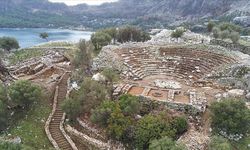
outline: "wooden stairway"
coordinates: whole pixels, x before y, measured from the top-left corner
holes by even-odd
[[[63,112],[60,106],[64,99],[65,99],[67,91],[67,81],[69,77],[69,73],[65,73],[60,82],[58,85],[58,92],[57,103],[55,112],[52,117],[51,121],[49,125],[49,131],[52,137],[55,141],[61,150],[73,150],[70,144],[67,140],[62,133],[60,129],[60,124],[63,117]]]

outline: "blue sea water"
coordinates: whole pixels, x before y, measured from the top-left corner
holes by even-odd
[[[43,43],[48,42],[45,40],[40,38],[39,35],[39,34],[43,32],[47,32],[49,35],[48,41],[63,41],[76,42],[80,40],[81,39],[89,40],[91,36],[92,32],[86,31],[77,31],[65,29],[57,29],[37,28],[0,28],[0,37],[6,36],[11,37],[13,37],[17,39],[21,48],[24,48],[34,46]]]

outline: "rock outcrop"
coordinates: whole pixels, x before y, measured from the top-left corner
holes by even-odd
[[[250,26],[250,16],[242,16],[240,17],[235,17],[233,20],[234,23],[242,25],[248,27],[246,26]]]

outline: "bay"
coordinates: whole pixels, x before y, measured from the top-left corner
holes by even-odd
[[[45,39],[41,39],[39,36],[39,34],[43,32],[47,32],[49,36],[48,41],[49,39],[49,42],[58,41],[76,42],[80,40],[81,39],[89,40],[91,36],[92,32],[88,31],[79,31],[64,29],[57,29],[37,28],[0,28],[0,37],[7,36],[9,37],[13,37],[17,39],[21,48],[25,48],[41,44],[47,42]]]

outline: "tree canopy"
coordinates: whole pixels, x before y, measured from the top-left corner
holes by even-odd
[[[220,136],[213,136],[211,139],[210,143],[209,144],[209,150],[232,150],[232,147],[228,140]]]
[[[117,43],[115,42],[117,41],[121,43],[130,42],[143,42],[151,39],[150,34],[134,26],[130,26],[128,25],[120,28],[108,28],[101,30],[97,31],[96,33],[92,34],[91,39],[96,51],[100,51],[102,47],[103,47],[109,44],[113,41],[113,44]]]
[[[32,84],[30,81],[24,80],[19,80],[12,84],[9,89],[9,95],[11,99],[16,105],[24,108],[28,108],[31,105],[36,101],[40,100],[42,97],[42,95],[41,88],[36,85]]]
[[[216,132],[220,133],[220,131],[226,132],[228,134],[242,134],[244,135],[248,133],[250,128],[250,111],[246,106],[245,102],[243,100],[227,99],[229,100],[224,100],[220,102],[215,102],[212,104],[210,109],[212,113],[212,126]]]
[[[141,150],[142,149],[147,149],[150,143],[150,141],[161,138],[161,137],[166,136],[172,138],[175,136],[175,132],[177,132],[172,128],[171,128],[170,124],[163,119],[159,116],[151,115],[147,115],[138,121],[136,128],[136,147]]]
[[[168,137],[164,137],[158,140],[154,139],[156,140],[151,141],[149,146],[149,150],[185,150],[186,148],[182,145],[178,144],[170,138]]]
[[[185,31],[184,29],[178,28],[171,33],[171,37],[174,38],[178,39],[178,38],[182,37]]]
[[[18,49],[20,47],[18,42],[15,38],[9,37],[1,37],[0,40],[0,48],[1,48],[5,50],[9,51],[13,49]]]
[[[48,38],[49,36],[47,32],[42,32],[44,33],[40,33],[39,36],[39,37],[48,41]]]
[[[108,125],[108,121],[111,116],[111,113],[116,109],[117,105],[114,101],[106,100],[102,102],[100,106],[99,106],[94,110],[92,110],[91,115],[91,121],[102,127],[107,127]]]
[[[78,48],[75,53],[74,56],[73,63],[76,68],[80,68],[87,69],[87,71],[90,67],[91,63],[91,58],[92,50],[91,45],[88,41],[87,43],[86,41],[81,39],[78,44]]]
[[[91,39],[92,42],[94,46],[96,51],[100,51],[102,48],[103,47],[111,43],[112,37],[108,34],[104,32],[100,31],[95,32],[97,33],[92,34]]]
[[[120,28],[119,27],[117,38],[118,42],[123,43],[131,41],[132,42],[144,42],[148,40],[150,40],[150,38],[149,34],[143,31],[139,28],[132,26],[125,26]]]
[[[141,104],[139,102],[139,98],[135,96],[129,95],[121,95],[123,96],[119,97],[119,104],[123,113],[127,115],[131,115],[132,116],[140,112],[141,106]]]
[[[114,139],[122,141],[124,139],[122,138],[126,136],[126,130],[131,124],[132,126],[132,119],[129,117],[124,116],[124,115],[118,105],[114,108],[116,109],[112,112],[110,117],[108,121],[108,128],[107,126],[108,135]]]

